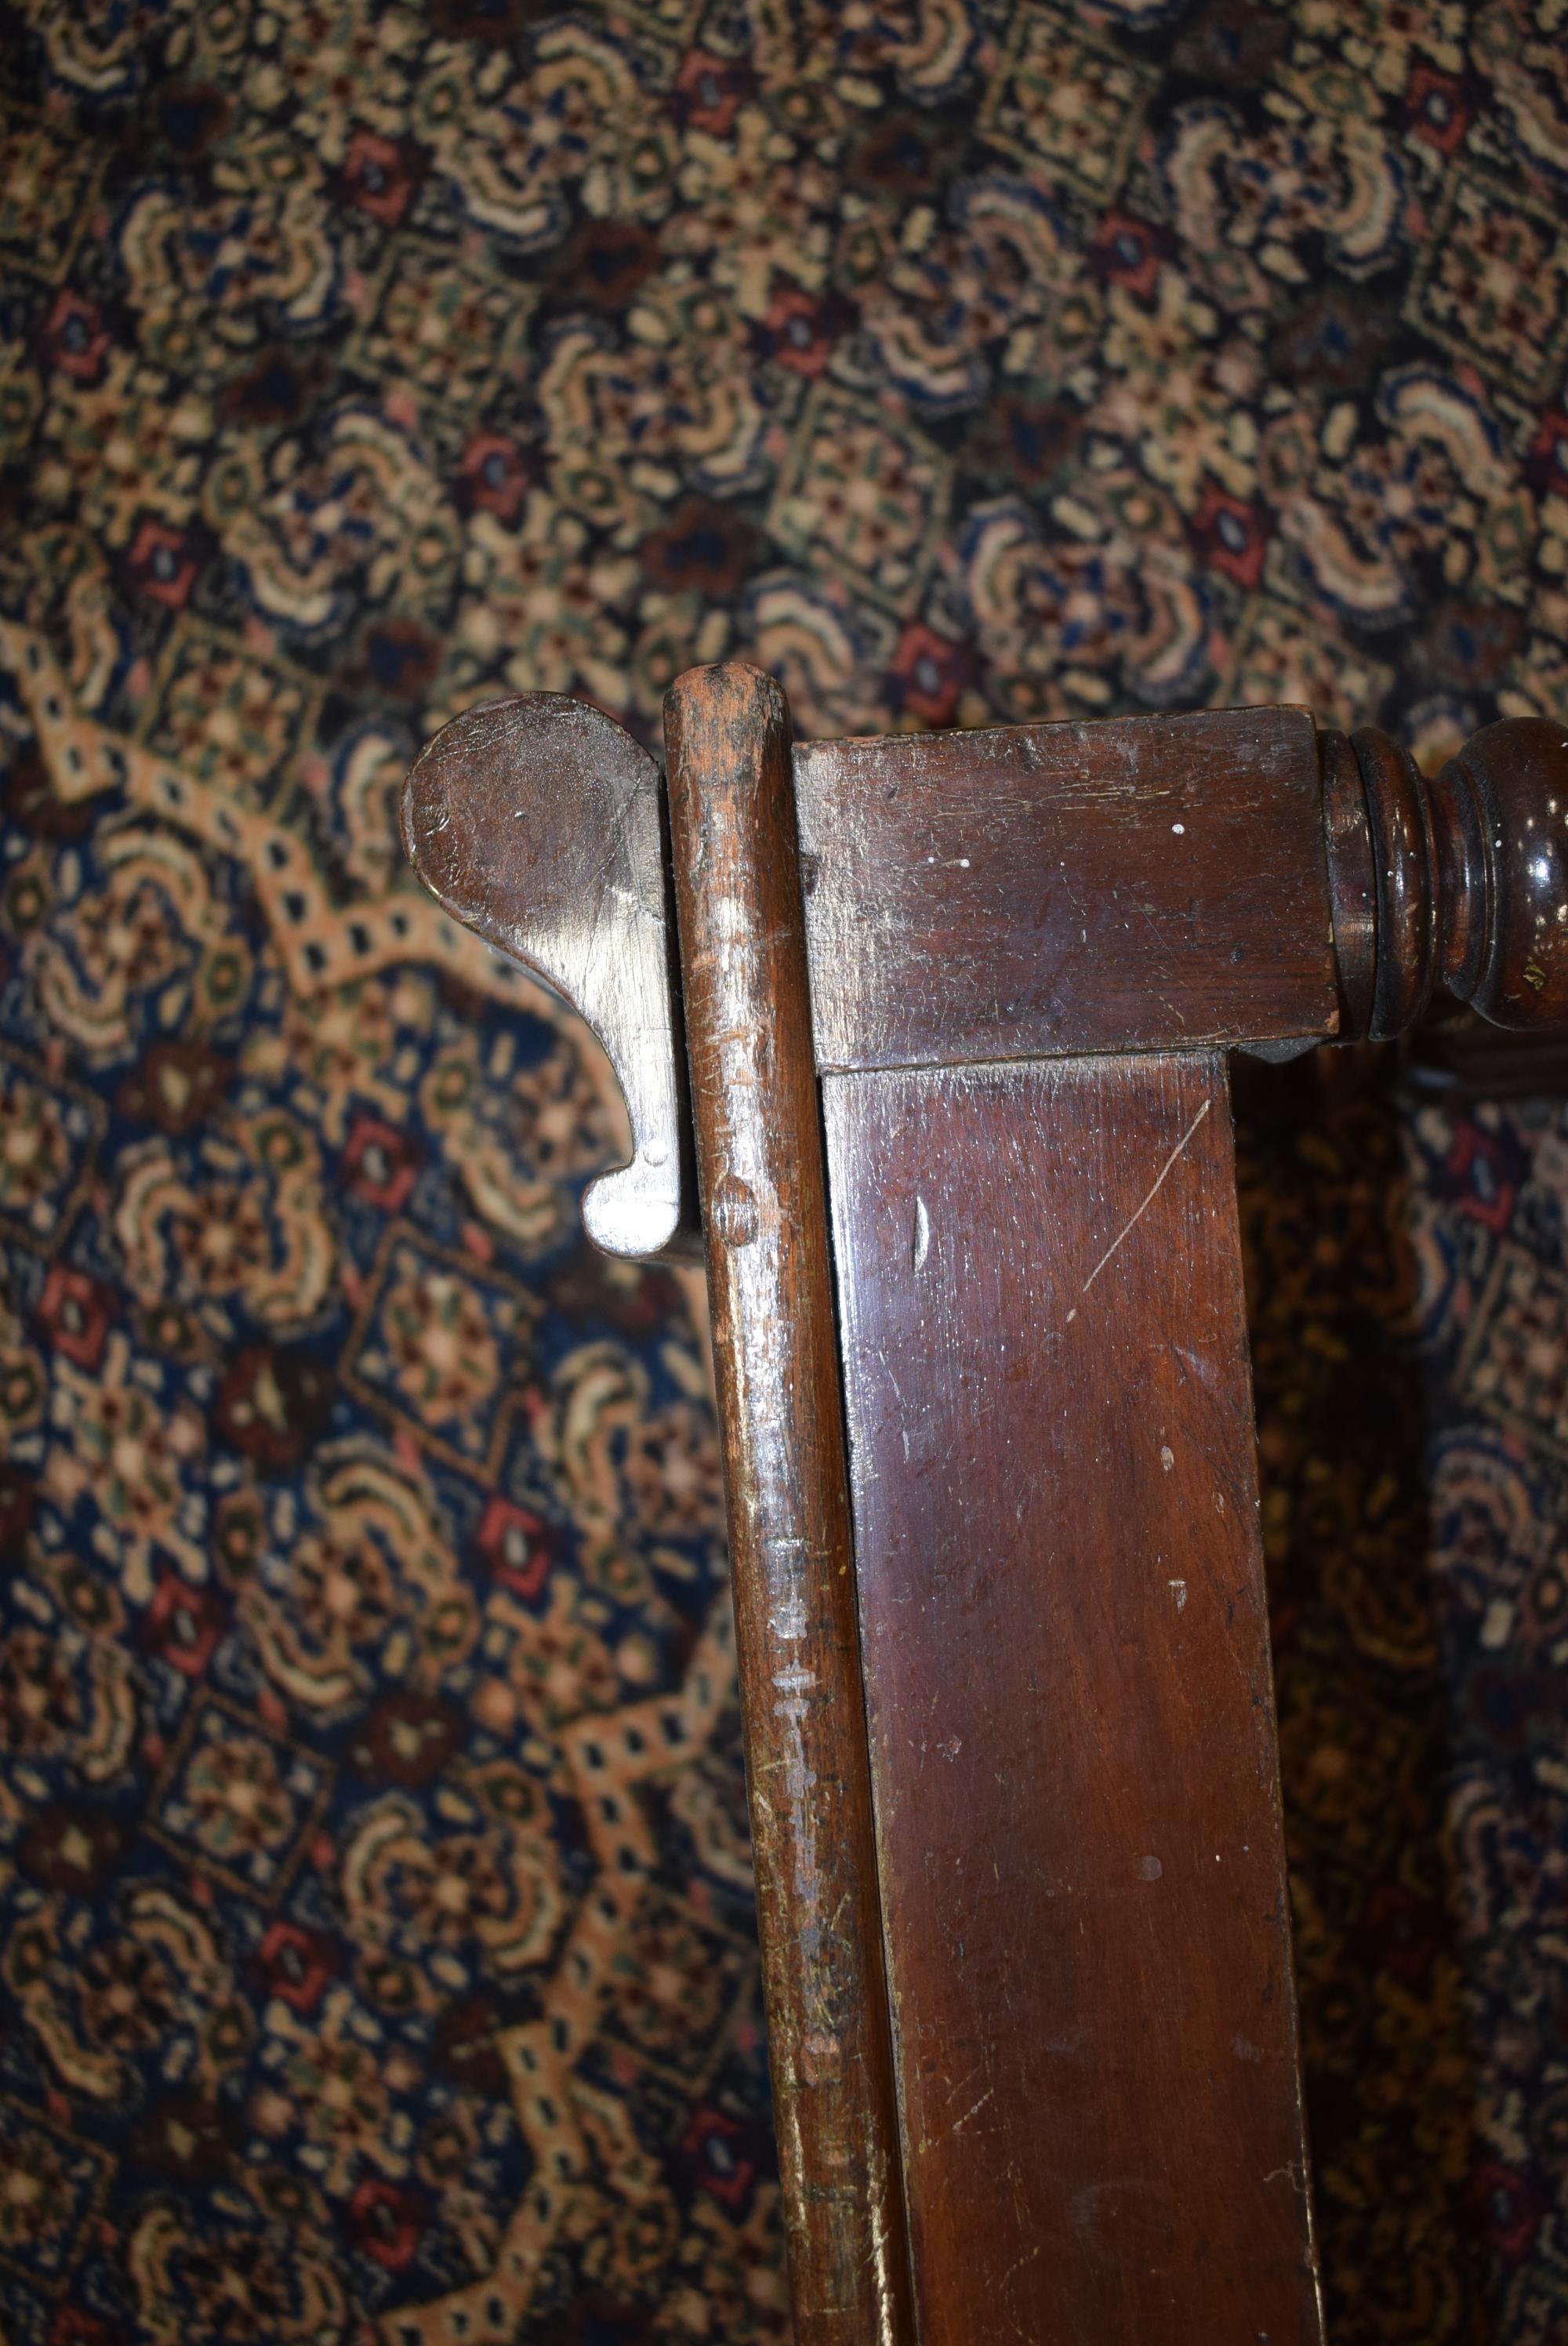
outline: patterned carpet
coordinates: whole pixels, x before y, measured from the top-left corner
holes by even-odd
[[[0,964],[0,2331],[6,2346],[596,2346],[786,2339],[713,1439],[694,1323],[668,1275],[614,1269],[579,1245],[575,1200],[618,1128],[602,1066],[561,1015],[440,921],[399,868],[391,810],[411,750],[454,709],[516,686],[578,691],[652,735],[665,683],[687,663],[748,649],[784,677],[804,732],[1292,699],[1339,722],[1379,716],[1431,756],[1500,711],[1568,711],[1568,11],[1561,0],[645,1],[556,12],[522,0],[33,0],[0,12],[0,658],[5,669]],[[1567,1117],[1410,1102],[1379,1063],[1333,1056],[1245,1079],[1241,1148],[1319,2210],[1336,2346],[1560,2346],[1568,2340]]]

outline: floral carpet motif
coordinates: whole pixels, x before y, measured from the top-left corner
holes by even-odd
[[[712,1423],[695,1324],[676,1282],[585,1252],[575,1202],[620,1130],[604,1067],[569,1020],[440,918],[401,869],[392,811],[411,753],[453,711],[519,687],[581,693],[653,738],[664,687],[687,664],[744,650],[781,675],[805,733],[1288,699],[1392,727],[1430,760],[1497,713],[1568,710],[1568,15],[1560,0],[636,0],[557,10],[518,0],[29,0],[0,10],[0,2328],[9,2346],[580,2346],[787,2338]],[[1306,2056],[1329,2302],[1337,2346],[1558,2346],[1568,2336],[1567,1124],[1561,1110],[1403,1105],[1379,1067],[1329,1058],[1243,1084],[1243,1170]]]

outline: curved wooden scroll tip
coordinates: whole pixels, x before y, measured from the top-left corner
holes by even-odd
[[[1474,735],[1431,781],[1406,751],[1377,729],[1320,735],[1334,935],[1346,1032],[1387,1041],[1417,1025],[1440,989],[1505,1030],[1538,1033],[1568,1027],[1568,726],[1543,718],[1499,721]]]
[[[659,768],[636,740],[606,714],[562,695],[535,692],[460,714],[431,741],[408,774],[401,804],[404,848],[420,879],[451,914],[548,985],[582,1016],[606,1049],[626,1097],[635,1142],[632,1162],[598,1178],[586,1191],[582,1210],[589,1237],[605,1251],[637,1260],[691,1243],[697,1219],[687,1150],[671,919],[668,915]]]

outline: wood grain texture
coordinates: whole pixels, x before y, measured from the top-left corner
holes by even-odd
[[[913,2346],[855,1606],[853,1566],[787,710],[772,678],[739,664],[688,673],[671,688],[665,713],[683,984],[706,1233],[771,2067],[798,2346]]]
[[[1228,1102],[1223,1059],[1202,1054],[832,1076],[824,1082],[871,1757],[913,2261],[922,2346],[1023,2340],[1038,2346],[1320,2346],[1308,2215]]]
[[[1327,1036],[1339,1026],[1319,771],[1313,720],[1300,709],[1275,709],[801,744],[795,753],[819,1065],[828,1070]]]

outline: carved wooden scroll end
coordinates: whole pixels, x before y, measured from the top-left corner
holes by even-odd
[[[626,1099],[635,1143],[632,1162],[596,1178],[584,1197],[584,1221],[591,1239],[607,1253],[636,1259],[689,1249],[697,1220],[690,1170],[659,769],[640,744],[604,712],[563,696],[535,692],[461,714],[429,744],[407,777],[402,805],[404,847],[420,878],[446,911],[558,994],[585,1020],[606,1051]]]

